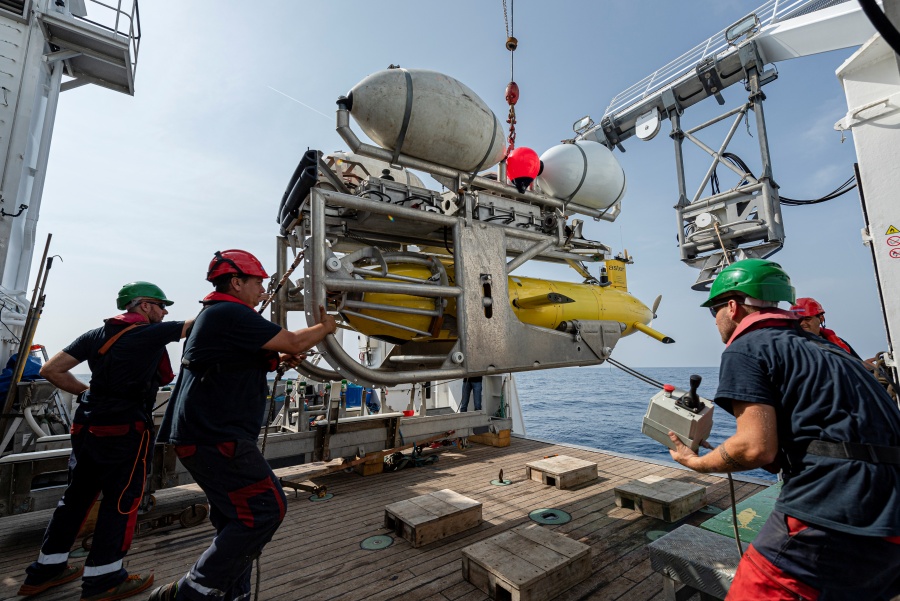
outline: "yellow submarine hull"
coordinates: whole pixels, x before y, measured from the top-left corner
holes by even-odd
[[[606,263],[610,276],[610,285],[606,286],[565,282],[518,276],[508,276],[509,302],[518,319],[524,323],[554,330],[564,321],[579,320],[601,320],[619,322],[625,325],[624,337],[639,329],[646,332],[653,317],[651,310],[627,291],[623,262],[611,260]],[[348,324],[361,334],[395,343],[401,343],[412,340],[455,339],[456,299],[449,299],[441,317],[409,314],[372,309],[359,310],[360,315],[345,315]],[[401,294],[375,293],[362,294],[359,300],[370,303],[421,310],[432,310],[436,307],[434,299]],[[390,264],[390,273],[424,280],[433,275],[425,266],[402,264]],[[367,317],[399,324],[411,329],[431,333],[430,337],[372,320]],[[447,268],[449,279],[454,280],[453,268]],[[391,281],[389,277],[381,281]]]

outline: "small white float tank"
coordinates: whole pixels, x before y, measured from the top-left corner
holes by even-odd
[[[469,88],[454,78],[431,70],[393,68],[373,73],[353,87],[348,96],[351,103],[350,113],[368,137],[381,147],[417,158],[467,172],[478,172],[494,166],[504,158],[506,141],[502,123],[482,99]]]
[[[610,150],[603,145],[592,141],[581,140],[574,143],[561,144],[548,149],[540,158],[543,164],[543,170],[536,182],[545,193],[565,201],[569,201],[599,210],[607,209],[623,197],[626,189],[626,181],[624,171]]]

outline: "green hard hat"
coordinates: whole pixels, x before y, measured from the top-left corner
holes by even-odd
[[[749,297],[765,301],[785,301],[793,303],[795,299],[795,290],[788,275],[776,262],[760,259],[746,259],[734,263],[728,266],[721,271],[711,286],[709,297],[701,306],[706,307],[714,305],[717,298],[732,293],[740,293]]]
[[[144,281],[136,281],[124,285],[119,291],[117,299],[117,308],[121,310],[125,309],[129,303],[138,298],[148,298],[160,300],[170,307],[174,302],[167,299],[163,291],[157,285]]]

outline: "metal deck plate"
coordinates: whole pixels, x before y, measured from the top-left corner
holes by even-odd
[[[360,544],[361,549],[366,550],[378,550],[386,548],[392,544],[394,539],[392,537],[385,535],[376,535],[364,539]]]
[[[571,515],[564,511],[558,509],[548,508],[540,508],[529,513],[529,518],[540,524],[544,524],[551,525],[568,523],[571,519]]]

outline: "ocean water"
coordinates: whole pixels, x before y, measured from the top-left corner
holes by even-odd
[[[520,373],[515,375],[527,436],[556,442],[580,445],[674,463],[666,447],[641,433],[641,424],[651,398],[658,389],[612,366],[606,364],[601,366],[567,368]],[[670,384],[688,390],[690,374],[697,374],[703,377],[697,394],[711,400],[718,386],[718,367],[698,367],[694,368],[643,368],[638,371],[663,384]],[[713,415],[713,427],[709,442],[717,446],[736,431],[734,417],[716,406]],[[774,481],[777,477],[761,469],[755,469],[741,474]]]

